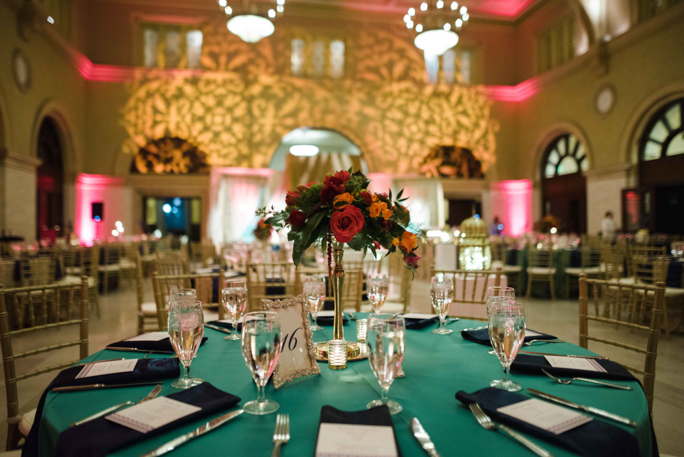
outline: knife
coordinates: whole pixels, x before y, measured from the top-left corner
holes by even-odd
[[[411,421],[411,425],[413,432],[414,436],[418,441],[421,445],[423,449],[427,452],[429,456],[434,457],[440,457],[435,448],[435,444],[431,441],[430,437],[424,429],[418,419],[414,417]]]
[[[80,385],[70,386],[56,387],[51,390],[54,392],[71,392],[87,390],[104,389],[112,388],[129,387],[146,386],[159,384],[159,381],[151,381],[149,382],[130,383],[122,384],[98,384]]]
[[[600,356],[571,355],[558,354],[539,352],[521,351],[518,353],[525,354],[539,355],[548,356],[560,357],[579,358],[591,359],[602,360],[608,360],[608,357]]]
[[[473,331],[486,329],[489,327],[487,326],[480,326],[482,327],[468,328],[457,330],[460,332],[469,331]]]
[[[240,409],[218,417],[189,433],[180,436],[168,442],[151,452],[142,455],[141,457],[157,457],[172,451],[191,440],[215,429],[243,413],[243,409]]]
[[[231,334],[231,331],[227,329],[211,324],[206,323],[205,326],[206,327],[213,329],[217,331],[223,332],[229,334]]]
[[[594,407],[581,405],[540,391],[529,388],[527,389],[534,395],[549,401],[557,403],[567,407],[579,410],[612,420],[616,422],[631,426],[632,427],[636,427],[639,425],[634,421],[629,419]]]
[[[112,351],[133,352],[151,353],[170,354],[174,354],[175,356],[175,352],[171,351],[155,350],[150,350],[134,348],[120,347],[109,347],[109,346],[104,349]]]

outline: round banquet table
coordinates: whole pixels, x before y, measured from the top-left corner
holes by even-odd
[[[497,357],[487,354],[489,347],[464,340],[456,330],[481,326],[482,322],[462,320],[449,324],[454,334],[443,336],[432,333],[433,326],[418,330],[407,330],[405,356],[402,366],[407,376],[395,380],[388,395],[403,405],[403,412],[393,417],[397,438],[404,457],[427,455],[418,444],[410,430],[410,418],[418,417],[443,457],[460,455],[473,456],[505,455],[509,457],[534,455],[502,433],[490,432],[479,426],[471,412],[455,399],[456,391],[463,390],[470,393],[489,386],[489,381],[502,377],[502,367]],[[348,363],[347,370],[333,371],[320,362],[321,375],[299,378],[277,390],[269,383],[266,390],[267,397],[280,403],[279,413],[290,413],[291,439],[282,449],[282,456],[314,456],[321,406],[328,405],[347,411],[363,410],[369,401],[379,398],[380,389],[367,360]],[[581,384],[559,385],[546,377],[512,373],[513,380],[528,388],[534,388],[582,404],[594,406],[635,420],[640,425],[635,429],[626,427],[637,439],[643,456],[651,456],[651,425],[645,396],[638,382],[610,381],[634,387],[632,392]],[[151,386],[104,390],[47,394],[38,445],[42,456],[53,455],[59,434],[72,423],[118,403],[141,399],[151,391]],[[270,456],[276,415],[256,416],[243,414],[219,428],[167,454],[171,456]],[[256,398],[257,390],[242,357],[239,341],[224,341],[224,334],[206,327],[207,342],[200,348],[191,368],[191,374],[241,398],[241,405]],[[115,456],[137,456],[155,449],[173,438],[196,428],[225,411],[194,423],[180,427],[118,451]],[[593,353],[568,343],[534,345],[523,349],[541,352],[588,355]],[[102,350],[83,360],[91,361],[123,357],[141,358],[145,355]],[[531,438],[558,457],[575,454],[538,439]],[[332,326],[313,333],[315,342],[332,338]],[[345,325],[346,340],[355,341],[355,321]],[[169,386],[172,380],[166,380],[160,396],[178,392]],[[532,396],[523,389],[524,396]]]

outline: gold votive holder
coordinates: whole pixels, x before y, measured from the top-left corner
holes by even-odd
[[[367,333],[368,320],[366,319],[358,319],[356,322],[357,337],[357,341],[360,343],[366,343]]]
[[[328,342],[328,364],[330,369],[336,370],[345,369],[347,364],[347,343],[345,340],[333,339]]]

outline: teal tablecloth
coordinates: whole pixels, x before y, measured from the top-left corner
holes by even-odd
[[[390,390],[390,397],[403,405],[404,411],[393,418],[399,443],[404,457],[425,456],[410,432],[410,419],[415,416],[419,418],[443,457],[454,456],[504,455],[508,457],[533,455],[501,433],[489,432],[479,426],[470,412],[454,398],[458,390],[472,392],[488,386],[490,381],[501,377],[502,369],[497,357],[486,354],[489,348],[463,339],[458,331],[448,337],[431,333],[432,327],[420,330],[408,330],[403,367],[407,377],[395,380]],[[346,411],[363,410],[367,402],[379,397],[380,388],[370,369],[368,360],[348,364],[347,370],[333,371],[321,362],[322,375],[297,379],[275,391],[271,383],[267,388],[267,397],[281,403],[279,412],[290,413],[292,439],[283,449],[282,456],[313,456],[321,407],[327,404]],[[560,385],[543,376],[513,374],[513,379],[523,385],[629,417],[639,423],[638,429],[628,429],[637,437],[643,456],[651,456],[650,422],[645,395],[637,382],[619,382],[634,387],[632,392],[582,385]],[[244,414],[218,430],[195,440],[170,454],[174,456],[270,456],[276,415],[254,416]],[[152,387],[137,387],[101,391],[49,394],[41,421],[40,448],[42,456],[52,456],[59,433],[71,423],[115,404],[144,397]],[[238,396],[245,402],[256,398],[257,391],[242,357],[239,341],[226,341],[221,333],[206,328],[209,340],[201,347],[190,372],[219,388]],[[176,436],[198,427],[199,422],[169,432],[117,452],[116,456],[138,456],[155,448]],[[589,354],[589,352],[571,344],[533,345],[531,350],[564,354]],[[89,361],[130,356],[126,353],[101,351],[84,360]],[[535,439],[556,456],[573,455],[566,451]],[[460,321],[449,325],[454,330],[482,325],[472,321]],[[314,341],[332,338],[332,327],[314,333]],[[347,340],[355,340],[355,324],[352,320],[344,329]],[[161,395],[174,393],[168,380]]]

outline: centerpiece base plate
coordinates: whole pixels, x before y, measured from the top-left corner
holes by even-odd
[[[347,342],[347,361],[350,362],[367,359],[366,346],[355,342]],[[322,362],[328,362],[328,342],[319,342],[315,344],[316,360]]]

